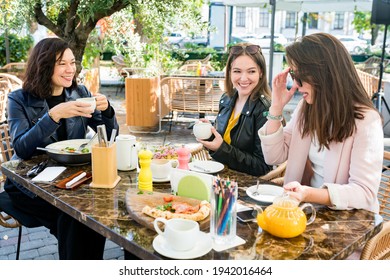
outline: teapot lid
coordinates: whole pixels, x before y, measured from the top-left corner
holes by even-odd
[[[298,206],[299,205],[299,201],[292,197],[287,193],[283,193],[282,195],[275,198],[273,202],[273,205],[278,207],[287,208],[294,208]]]

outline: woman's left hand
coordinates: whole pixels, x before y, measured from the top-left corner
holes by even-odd
[[[212,151],[215,151],[219,149],[223,142],[223,138],[222,137],[217,131],[215,128],[216,127],[211,127],[211,130],[215,137],[212,141],[208,141],[199,139],[196,140],[200,143],[204,145],[203,146]]]
[[[107,97],[105,95],[98,93],[94,94],[93,97],[95,97],[96,101],[96,109],[101,111],[105,111],[108,107],[109,102],[108,104]]]

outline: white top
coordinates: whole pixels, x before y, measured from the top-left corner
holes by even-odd
[[[324,182],[324,170],[325,150],[324,148],[319,152],[318,153],[319,145],[316,136],[311,142],[309,153],[309,160],[311,161],[312,167],[314,173],[312,178],[311,179],[310,185],[313,187],[319,188],[323,186]]]

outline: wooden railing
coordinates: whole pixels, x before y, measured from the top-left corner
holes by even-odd
[[[371,99],[373,95],[373,94],[378,92],[378,88],[379,78],[373,75],[363,71],[359,69],[356,69],[362,83],[368,94]],[[382,87],[383,89],[383,85],[382,83]]]
[[[217,114],[218,112],[220,99],[223,93],[224,83],[225,78],[221,77],[198,77],[172,76],[161,79],[160,86],[162,96],[169,96],[170,104],[170,110],[179,112],[200,113]]]

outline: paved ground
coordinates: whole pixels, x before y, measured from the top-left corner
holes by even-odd
[[[23,232],[20,259],[25,260],[33,260],[37,259],[48,260],[58,259],[57,240],[46,228],[42,227],[30,229],[23,227]],[[120,84],[114,70],[107,68],[102,68],[102,83],[101,92],[107,96],[115,109],[117,114],[118,120],[120,124],[120,133],[125,134],[129,134],[128,128],[125,124],[124,90],[115,86]],[[181,142],[193,142],[194,138],[187,126],[198,116],[194,115],[180,115],[177,123],[176,121],[171,133],[168,133],[168,122],[163,122],[163,131],[159,134],[134,134],[140,139],[146,140],[150,142],[161,144],[169,142],[175,142],[175,138],[180,137]],[[18,229],[9,229],[0,227],[0,260],[14,260],[16,256],[16,248],[18,233]],[[123,259],[123,250],[117,245],[109,240],[107,240],[104,255],[104,259]],[[296,96],[286,108],[285,117],[288,119],[300,96]]]

